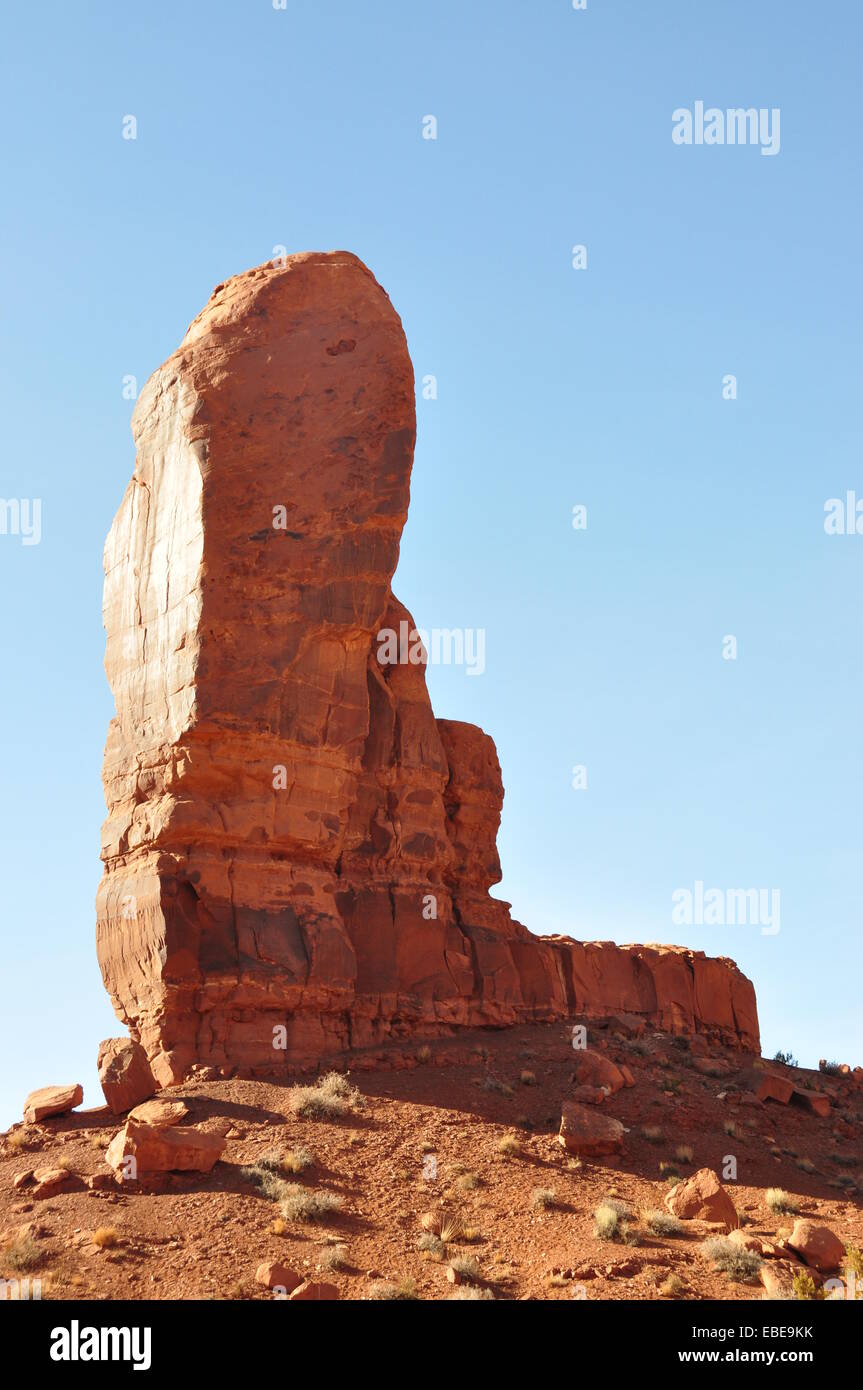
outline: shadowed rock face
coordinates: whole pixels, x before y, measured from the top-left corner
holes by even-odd
[[[753,989],[732,963],[673,948],[626,948],[531,936],[487,890],[501,877],[495,843],[504,792],[494,742],[474,725],[434,719],[422,665],[380,665],[376,633],[412,619],[390,590],[408,505],[415,430],[413,373],[401,324],[386,294],[356,256],[339,252],[295,256],[248,272],[219,286],[177,350],[146,384],[133,414],[136,468],[105,545],[106,672],[117,703],[105,750],[104,876],[97,896],[99,962],[116,1012],[143,1045],[161,1084],[177,1080],[196,1062],[268,1072],[392,1038],[439,1032],[452,1025],[489,1025],[627,1010],[674,1031],[706,1031],[756,1049],[758,1032]]]

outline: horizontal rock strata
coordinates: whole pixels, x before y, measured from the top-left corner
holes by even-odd
[[[107,805],[97,935],[101,972],[118,1016],[144,1047],[159,1085],[179,1080],[194,1063],[267,1072],[386,1041],[463,1027],[625,1012],[675,1032],[702,1032],[756,1050],[759,1031],[752,987],[730,962],[675,948],[623,947],[532,936],[488,890],[501,878],[496,842],[504,789],[493,739],[472,725],[434,718],[422,662],[381,660],[380,632],[414,622],[390,590],[408,505],[415,430],[413,373],[401,324],[385,292],[356,256],[339,252],[300,255],[252,270],[219,286],[179,347],[143,388],[133,416],[137,463],[105,548],[106,669],[116,703],[102,768]]]

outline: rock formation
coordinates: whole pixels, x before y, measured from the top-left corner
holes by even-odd
[[[413,620],[390,590],[407,513],[415,428],[413,373],[401,323],[386,294],[356,256],[340,253],[296,255],[220,284],[178,348],[142,389],[132,420],[138,460],[105,549],[106,670],[116,700],[102,770],[107,803],[97,929],[99,964],[117,1014],[144,1048],[160,1085],[172,1084],[198,1063],[265,1073],[409,1035],[432,1035],[452,1028],[627,1012],[673,1032],[703,1032],[757,1050],[758,1029],[753,988],[732,963],[688,951],[534,937],[488,891],[501,876],[495,842],[504,792],[494,744],[478,727],[433,717],[422,662],[380,662],[379,632]]]

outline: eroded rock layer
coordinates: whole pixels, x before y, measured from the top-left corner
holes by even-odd
[[[413,373],[400,320],[383,290],[356,256],[340,253],[298,255],[248,272],[219,286],[179,347],[142,390],[133,418],[137,463],[105,549],[106,670],[117,703],[105,750],[104,875],[98,896],[98,955],[115,1011],[142,1044],[161,1085],[180,1079],[194,1062],[268,1072],[395,1038],[477,1026],[628,1011],[675,1032],[704,1031],[756,1049],[758,1030],[753,989],[732,963],[675,948],[621,947],[531,936],[488,891],[501,875],[495,843],[504,792],[493,740],[473,725],[434,719],[422,664],[380,664],[377,632],[412,620],[390,588],[407,511],[415,432]]]

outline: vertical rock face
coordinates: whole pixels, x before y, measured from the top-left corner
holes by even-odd
[[[731,965],[688,952],[593,946],[531,936],[487,890],[501,877],[495,843],[504,792],[493,740],[473,726],[434,719],[422,664],[380,664],[377,632],[412,619],[390,590],[408,505],[415,427],[413,374],[401,323],[384,291],[355,256],[339,253],[298,255],[251,271],[219,286],[177,350],[145,385],[132,418],[138,461],[105,548],[106,671],[117,703],[105,750],[104,875],[97,899],[99,961],[116,1012],[143,1046],[162,1085],[180,1078],[194,1061],[267,1071],[408,1034],[626,1008],[682,1032],[699,1027],[756,1047],[757,1022],[751,984]]]

